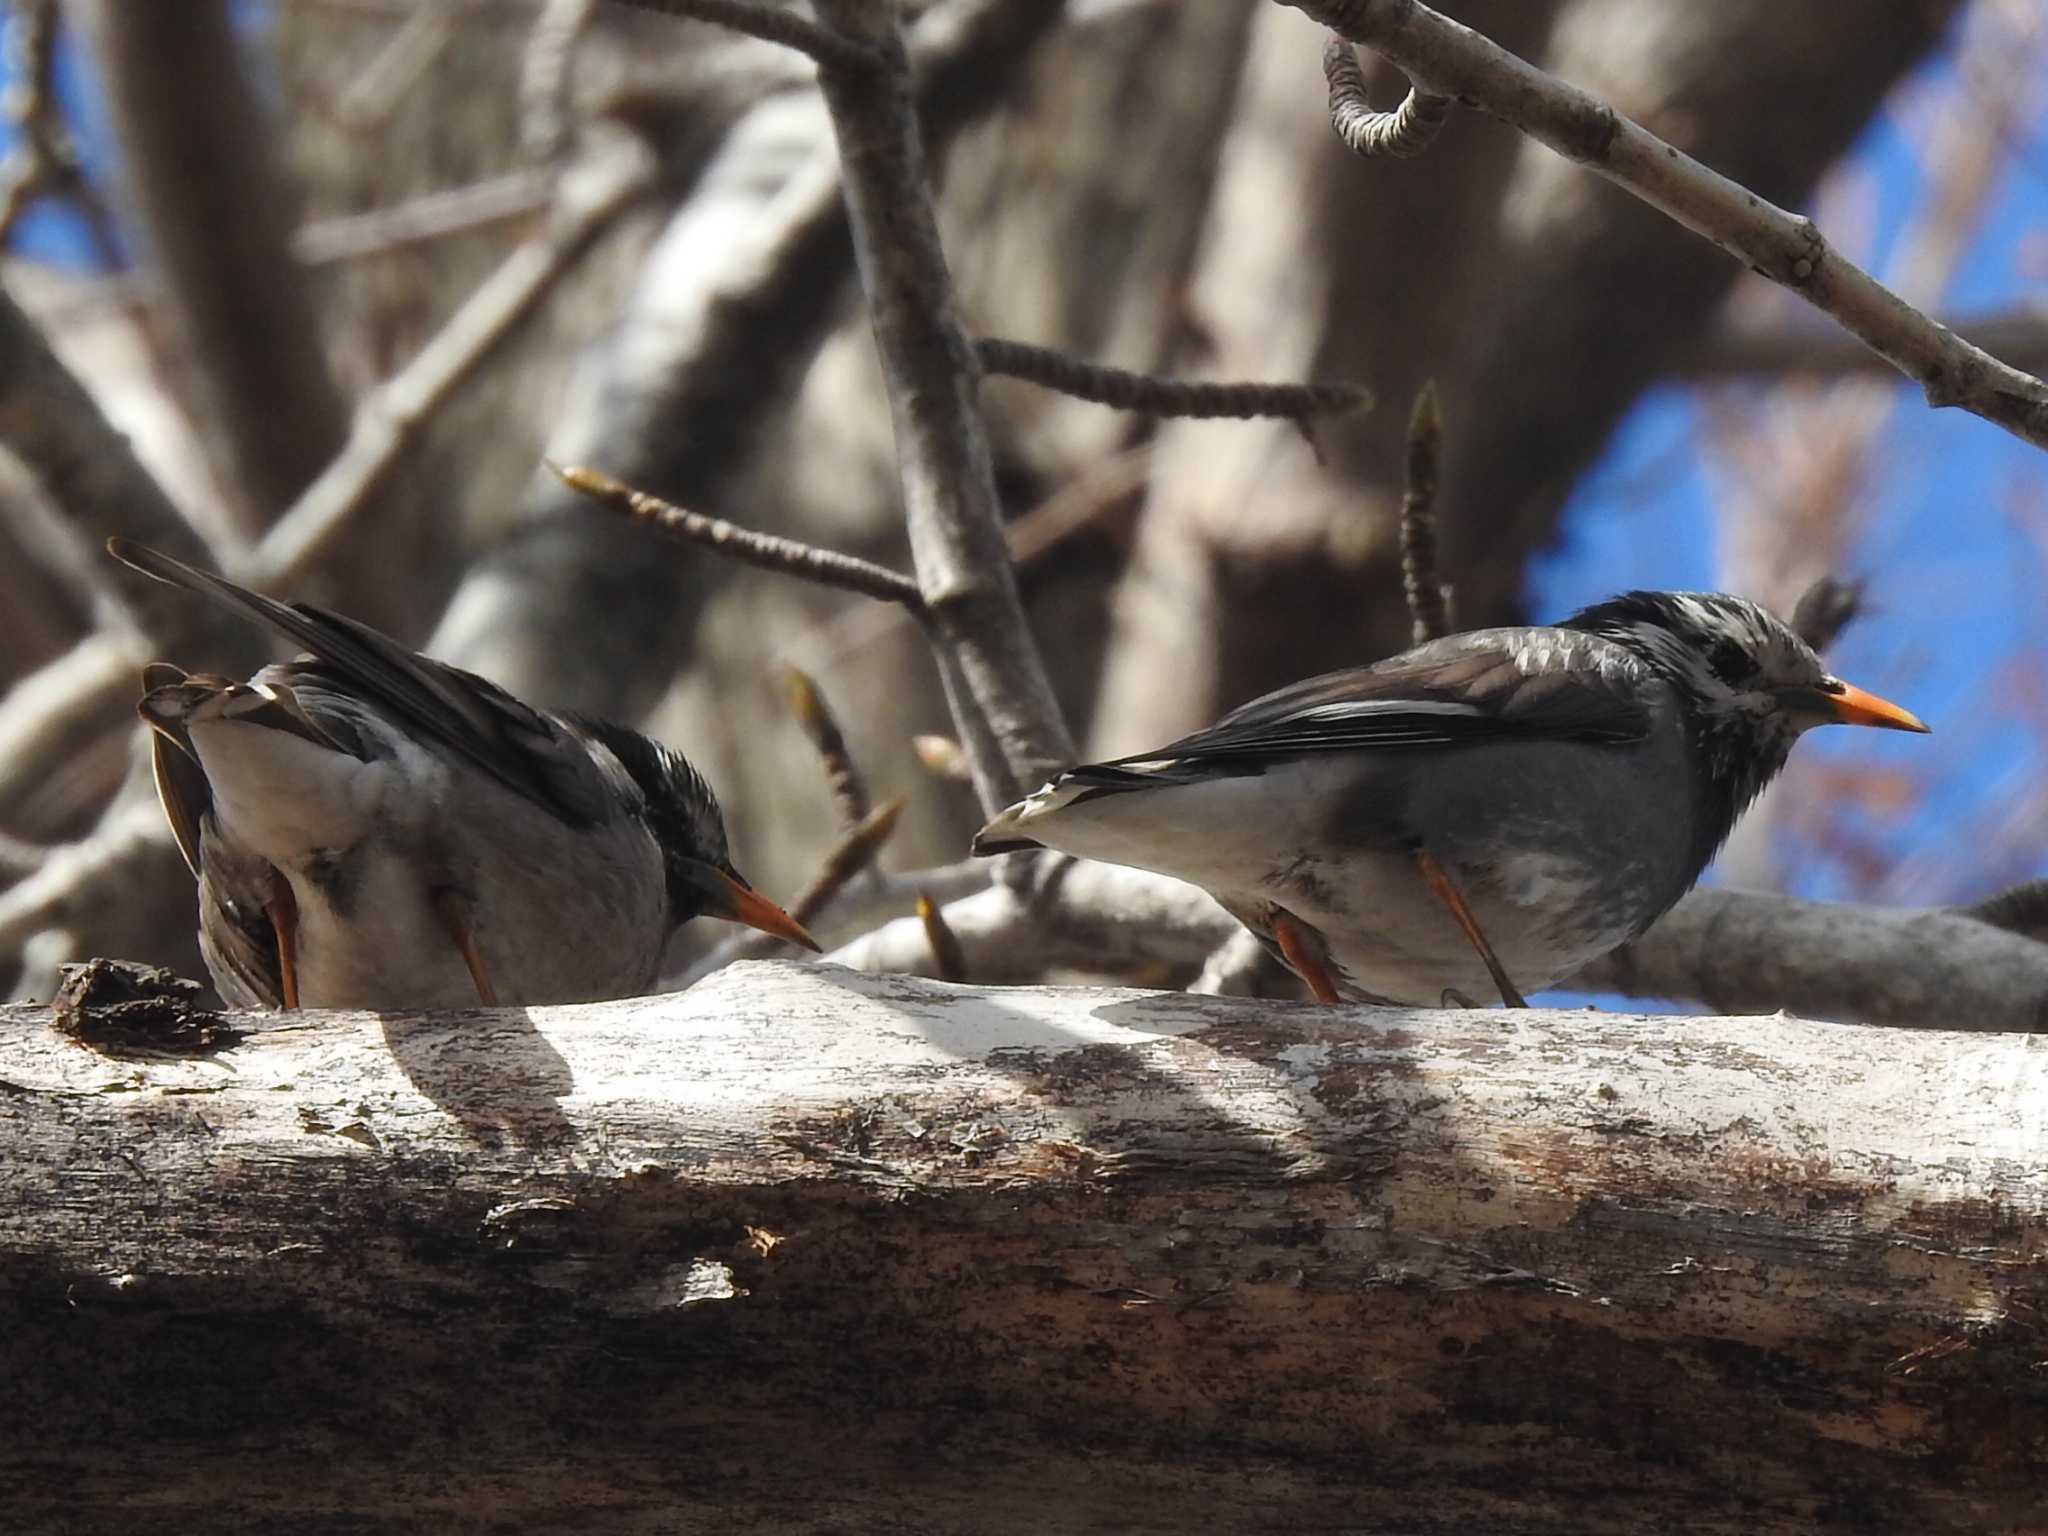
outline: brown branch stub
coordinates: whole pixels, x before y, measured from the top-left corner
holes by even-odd
[[[690,511],[591,468],[558,465],[546,460],[546,467],[568,485],[596,502],[690,542],[697,543],[749,564],[900,605],[921,616],[927,611],[916,583],[910,577],[870,561],[784,537],[757,532],[721,519]]]
[[[1283,0],[1353,42],[1369,47],[1420,85],[1486,112],[1611,181],[1834,318],[1921,388],[1930,406],[1959,406],[2041,447],[2048,447],[2048,385],[1955,335],[1830,247],[1812,220],[1778,207],[1662,140],[1588,93],[1553,76],[1416,0]]]
[[[1441,417],[1434,380],[1426,382],[1418,393],[1409,422],[1406,456],[1406,488],[1402,502],[1399,529],[1404,592],[1411,616],[1413,641],[1418,645],[1450,633],[1449,586],[1439,579],[1434,507],[1440,475]]]
[[[894,831],[906,803],[898,797],[875,808],[854,825],[828,853],[815,876],[789,907],[790,915],[800,924],[810,924],[832,901],[841,890],[871,865]]]
[[[1795,604],[1789,623],[1795,634],[1817,652],[1825,652],[1848,624],[1858,616],[1864,607],[1865,585],[1861,580],[1822,575],[1813,582]]]
[[[948,924],[940,908],[927,892],[919,891],[916,900],[915,911],[932,950],[937,978],[949,982],[964,982],[967,978],[964,950]]]
[[[1146,375],[1080,361],[1055,350],[1001,338],[979,338],[974,345],[984,373],[1022,379],[1091,402],[1168,417],[1252,419],[1273,418],[1305,422],[1313,418],[1349,414],[1370,408],[1371,392],[1355,384],[1291,384],[1196,381]]]
[[[796,13],[752,0],[613,0],[636,9],[705,21],[805,54],[819,64],[836,68],[874,70],[884,67],[884,54],[862,41],[816,23]]]
[[[872,808],[870,796],[864,778],[853,760],[840,725],[812,676],[792,665],[783,669],[782,680],[785,697],[793,715],[820,757],[835,805],[844,824],[851,827],[859,824]]]
[[[1423,91],[1412,83],[1400,106],[1390,112],[1377,111],[1368,102],[1364,77],[1351,42],[1333,32],[1325,45],[1323,68],[1329,87],[1329,106],[1332,128],[1345,147],[1364,158],[1410,158],[1421,154],[1436,140],[1454,105],[1452,98]]]

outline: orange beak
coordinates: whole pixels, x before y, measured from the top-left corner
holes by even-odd
[[[781,907],[758,894],[734,873],[705,863],[693,871],[694,882],[707,896],[705,914],[741,923],[816,952],[822,948],[802,926]]]
[[[1788,703],[1802,712],[1817,717],[1817,723],[1839,723],[1929,734],[1930,728],[1909,711],[1852,685],[1830,678],[1816,692],[1801,691],[1788,699]]]

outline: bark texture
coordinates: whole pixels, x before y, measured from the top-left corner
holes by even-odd
[[[1,1216],[0,1499],[26,1528],[268,1530],[931,1531],[1383,1529],[1554,1532],[2033,1529],[2047,1445],[2048,1060],[2032,1037],[1893,1032],[1774,1019],[1655,1019],[1549,1012],[1416,1014],[1096,990],[985,991],[763,963],[669,999],[437,1018],[319,1014],[234,1019],[248,1034],[213,1060],[117,1061],[56,1033],[44,1009],[0,1011],[0,1156],[16,1174]]]

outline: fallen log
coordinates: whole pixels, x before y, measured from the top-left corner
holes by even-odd
[[[591,1006],[416,1016],[315,1013],[236,1016],[178,1038],[175,1057],[31,1007],[0,1009],[0,1382],[0,1524],[28,1530],[381,1531],[1259,1531],[1974,1530],[2041,1527],[2048,1465],[2048,1052],[2036,1036],[1563,1011],[1418,1013],[1093,989],[975,989],[822,966],[739,964],[684,994]]]

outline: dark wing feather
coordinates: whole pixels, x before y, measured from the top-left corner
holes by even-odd
[[[348,691],[507,787],[575,825],[587,825],[601,816],[601,806],[585,789],[587,753],[551,720],[482,678],[415,653],[368,626],[310,604],[281,602],[127,540],[111,539],[108,552],[143,573],[207,597],[286,637],[319,659],[319,669]]]
[[[151,732],[153,774],[159,799],[186,865],[196,879],[201,875],[201,819],[211,807],[210,786],[197,760],[160,731]]]
[[[263,902],[278,876],[265,861],[239,854],[216,837],[207,840],[198,889],[200,951],[216,989],[230,1007],[274,1009],[284,1006],[282,970],[275,932]]]
[[[1617,743],[1643,739],[1649,728],[1649,711],[1624,657],[1600,640],[1576,636],[1554,648],[1544,665],[1527,669],[1519,660],[1531,631],[1503,630],[1455,636],[1371,667],[1336,672],[1301,681],[1254,700],[1208,728],[1153,751],[1074,771],[1087,782],[1109,790],[1220,771],[1255,772],[1263,760],[1324,751],[1405,750],[1532,738]]]

